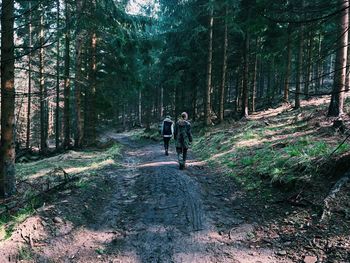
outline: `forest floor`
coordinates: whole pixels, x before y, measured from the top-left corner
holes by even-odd
[[[40,200],[30,199],[33,205],[22,208],[13,208],[11,217],[0,221],[0,262],[180,262],[204,262],[267,263],[300,262],[305,263],[328,262],[333,263],[350,262],[350,208],[350,183],[344,184],[334,198],[329,198],[329,218],[323,221],[324,203],[333,187],[349,168],[349,160],[346,154],[349,146],[345,144],[334,157],[326,158],[345,136],[331,129],[331,120],[324,119],[326,100],[315,100],[303,105],[303,110],[294,112],[287,105],[254,115],[249,121],[227,124],[206,130],[203,134],[197,133],[187,170],[180,171],[176,162],[176,155],[172,150],[169,156],[164,156],[161,141],[140,140],[141,132],[119,134],[112,132],[105,133],[103,139],[107,148],[85,150],[81,152],[72,151],[46,159],[17,165],[19,180],[30,179],[18,189],[28,197],[27,188],[49,184],[47,176],[55,177],[63,170],[69,175],[68,180],[75,179],[45,196],[40,196]]]
[[[252,246],[253,231],[258,227],[255,223],[246,221],[244,216],[237,212],[228,199],[223,198],[222,186],[216,177],[203,163],[195,161],[192,157],[186,170],[180,171],[176,162],[175,152],[171,152],[169,156],[164,155],[161,144],[153,142],[137,142],[131,139],[130,134],[120,134],[108,133],[108,137],[118,141],[123,147],[118,166],[105,159],[106,166],[95,165],[98,171],[79,187],[72,187],[58,193],[13,228],[9,238],[0,242],[1,262],[162,262],[292,262],[277,248],[263,248]],[[49,162],[60,158],[68,161],[71,156],[80,156],[75,152],[68,152],[66,156],[53,157]],[[67,171],[73,171],[69,167],[65,167]],[[239,191],[235,191],[235,195],[240,196]]]

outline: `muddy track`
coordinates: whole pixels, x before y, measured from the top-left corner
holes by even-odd
[[[164,155],[161,144],[157,143],[139,144],[133,141],[126,135],[109,133],[108,136],[124,144],[123,167],[119,169],[104,169],[90,190],[84,193],[74,191],[63,201],[57,201],[51,206],[40,211],[36,217],[28,219],[24,224],[28,227],[30,220],[41,223],[40,227],[36,226],[35,231],[39,232],[37,242],[43,245],[33,249],[34,253],[32,262],[130,262],[134,263],[171,262],[232,262],[237,263],[253,262],[291,262],[277,258],[272,250],[251,248],[246,242],[254,226],[243,222],[229,205],[230,201],[223,201],[222,194],[212,187],[212,174],[206,169],[189,159],[189,168],[184,171],[179,171],[174,151],[168,156]],[[64,218],[64,222],[59,222],[52,226],[47,223],[50,218],[58,215]],[[70,219],[73,214],[77,216],[77,220]],[[217,226],[223,224],[227,225],[221,229]],[[0,262],[10,262],[5,260]]]

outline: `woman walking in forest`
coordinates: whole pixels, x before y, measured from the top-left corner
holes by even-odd
[[[173,121],[172,121],[170,116],[168,115],[163,121],[161,128],[161,133],[163,137],[165,153],[165,155],[169,156],[168,155],[169,143],[173,134]]]
[[[175,126],[174,133],[174,137],[176,146],[176,150],[178,158],[179,166],[180,170],[183,170],[185,167],[188,149],[192,141],[191,125],[187,119],[188,119],[188,114],[184,111],[181,115],[181,117],[177,122]]]

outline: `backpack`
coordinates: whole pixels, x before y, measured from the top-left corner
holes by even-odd
[[[168,121],[164,121],[163,128],[163,135],[172,135],[172,131],[171,126],[172,126],[172,122]]]

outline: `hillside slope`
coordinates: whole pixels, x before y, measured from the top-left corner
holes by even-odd
[[[297,262],[307,255],[315,256],[322,262],[348,262],[350,258],[350,240],[348,236],[350,217],[350,202],[348,176],[350,165],[350,146],[347,137],[350,131],[345,128],[350,126],[349,119],[346,115],[343,119],[345,131],[332,127],[334,119],[325,117],[329,100],[324,97],[303,102],[301,110],[295,111],[288,105],[254,114],[247,120],[222,124],[199,132],[193,147],[194,152],[219,175],[218,185],[222,190],[224,198],[229,199],[235,209],[252,221],[261,224],[254,232],[255,245],[259,247],[280,246],[281,252]],[[239,199],[237,199],[237,188],[241,190]],[[350,111],[348,102],[346,111]]]

